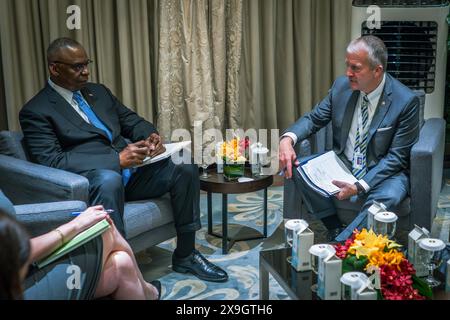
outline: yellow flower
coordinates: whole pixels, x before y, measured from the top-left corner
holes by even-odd
[[[246,158],[239,152],[240,146],[240,139],[237,137],[227,142],[226,141],[222,143],[220,148],[219,149],[218,155],[223,158],[224,158],[225,162],[245,162]]]
[[[372,255],[378,252],[383,252],[385,248],[392,249],[401,246],[393,241],[388,239],[387,236],[379,235],[375,234],[372,230],[368,231],[364,228],[359,234],[356,234],[355,239],[353,243],[349,249],[349,253],[354,254],[359,258],[361,256],[366,256],[370,259]]]
[[[367,256],[367,257],[371,256],[371,254],[379,250],[375,247],[370,247],[366,246],[361,242],[360,241],[356,241],[355,240],[354,245],[353,244],[350,248],[351,251],[349,251],[350,253],[355,254],[358,259],[361,256]]]
[[[236,150],[237,150],[237,149],[239,145],[239,139],[237,138],[235,138],[231,140],[230,143],[231,147]]]
[[[391,250],[387,252],[383,252],[381,251],[375,252],[369,257],[369,261],[367,265],[366,266],[366,270],[372,266],[381,267],[379,266],[386,265],[395,265],[400,270],[400,266],[401,261],[405,258],[403,254],[394,249]]]

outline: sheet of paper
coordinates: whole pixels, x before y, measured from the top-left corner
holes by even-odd
[[[143,164],[137,166],[135,167],[140,167],[149,164],[154,163],[169,157],[178,152],[184,148],[190,146],[191,142],[192,141],[182,141],[180,142],[164,144],[165,149],[167,150],[165,152],[157,156],[152,158],[148,157],[145,158]]]
[[[329,152],[310,160],[305,164],[301,166],[310,180],[318,187],[332,194],[339,192],[340,188],[331,183],[332,179],[354,184],[357,180],[333,151],[329,151]]]

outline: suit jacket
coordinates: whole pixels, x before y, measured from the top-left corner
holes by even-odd
[[[408,171],[411,148],[418,139],[419,131],[419,109],[420,105],[418,97],[408,88],[386,73],[386,80],[384,89],[370,126],[368,136],[367,158],[368,172],[362,179],[372,188],[385,179],[401,171]],[[285,131],[295,133],[300,141],[306,138],[331,122],[333,135],[333,149],[339,156],[343,156],[351,125],[352,119],[360,92],[351,90],[347,76],[336,79],[326,98],[314,107],[312,111],[301,118]]]
[[[127,145],[126,138],[134,142],[145,139],[152,133],[158,133],[154,126],[126,107],[103,85],[88,83],[81,91],[85,99],[98,117],[112,133],[112,143],[105,132],[86,122],[82,118],[65,99],[52,88],[48,84],[21,109],[19,116],[20,123],[24,136],[26,145],[32,160],[43,165],[78,173],[94,169],[108,169],[121,173],[119,154]]]

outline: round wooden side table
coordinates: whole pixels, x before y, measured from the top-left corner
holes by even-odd
[[[207,192],[208,228],[208,234],[222,238],[222,253],[226,255],[236,241],[260,239],[267,237],[267,188],[273,184],[273,176],[253,176],[249,167],[245,168],[244,176],[253,179],[252,181],[241,182],[235,181],[227,181],[221,173],[217,173],[215,169],[211,169],[207,171],[209,176],[208,178],[203,178],[200,173],[200,189]],[[245,232],[240,233],[233,237],[228,236],[228,194],[238,194],[258,191],[264,189],[264,198],[263,196],[264,210],[263,233],[252,228],[246,227]],[[222,194],[222,234],[213,232],[212,205],[212,193],[218,193]]]

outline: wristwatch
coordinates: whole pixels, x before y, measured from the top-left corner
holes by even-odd
[[[354,183],[357,189],[358,195],[366,193],[365,192],[365,190],[361,184],[362,183],[356,182]]]

